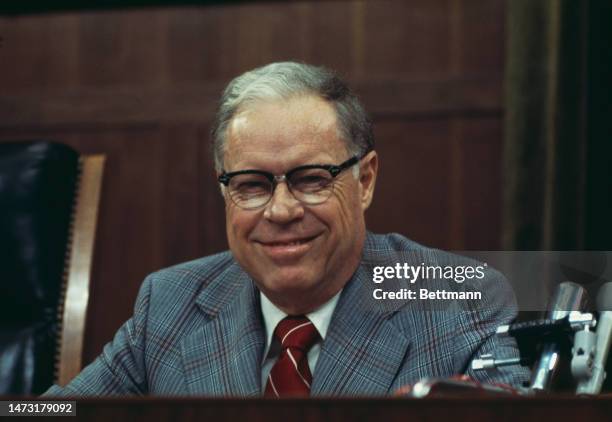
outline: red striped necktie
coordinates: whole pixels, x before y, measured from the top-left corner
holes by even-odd
[[[274,333],[275,338],[281,343],[281,352],[268,377],[264,393],[264,397],[309,396],[312,377],[308,364],[307,352],[318,341],[319,335],[315,327],[309,319],[303,316],[289,316],[279,322]]]

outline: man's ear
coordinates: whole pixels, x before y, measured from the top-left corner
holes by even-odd
[[[378,157],[376,151],[371,151],[363,157],[360,162],[360,169],[359,178],[361,197],[361,202],[363,211],[368,210],[373,198],[377,174],[378,168]]]

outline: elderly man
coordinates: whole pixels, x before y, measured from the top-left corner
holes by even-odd
[[[494,350],[512,358],[517,352],[514,342],[493,337],[496,326],[515,317],[515,304],[507,288],[491,289],[476,310],[464,304],[438,310],[416,309],[405,301],[377,307],[372,298],[372,265],[388,261],[407,250],[441,260],[450,254],[428,249],[398,235],[373,235],[366,231],[364,213],[372,201],[378,167],[371,127],[363,107],[342,80],[326,69],[297,63],[274,63],[238,76],[224,90],[213,132],[215,164],[226,207],[226,226],[230,251],[156,272],[145,280],[138,296],[133,317],[124,324],[98,358],[64,388],[54,386],[46,394],[79,395],[144,394],[226,396],[353,395],[387,395],[424,377],[448,377],[465,372],[483,382],[502,382],[517,385],[527,377],[520,367],[473,373],[469,365],[474,356]],[[489,269],[486,278],[499,276]]]

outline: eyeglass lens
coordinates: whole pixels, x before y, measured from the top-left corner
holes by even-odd
[[[296,199],[304,203],[313,205],[321,203],[327,200],[331,195],[333,183],[333,178],[329,172],[324,169],[315,168],[313,169],[301,169],[290,173],[287,180],[289,189]],[[274,189],[274,184],[264,174],[242,174],[232,177],[229,183],[229,193],[232,199],[238,206],[246,209],[259,207],[264,205],[271,199]]]

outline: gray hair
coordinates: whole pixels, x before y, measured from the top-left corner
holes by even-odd
[[[288,99],[293,96],[304,94],[316,95],[332,104],[336,112],[340,135],[351,154],[362,156],[374,148],[374,141],[371,122],[360,102],[344,81],[329,69],[295,62],[281,62],[270,64],[247,72],[237,77],[230,82],[222,94],[211,132],[215,170],[222,171],[226,131],[231,121],[238,111],[257,101],[276,99]]]

